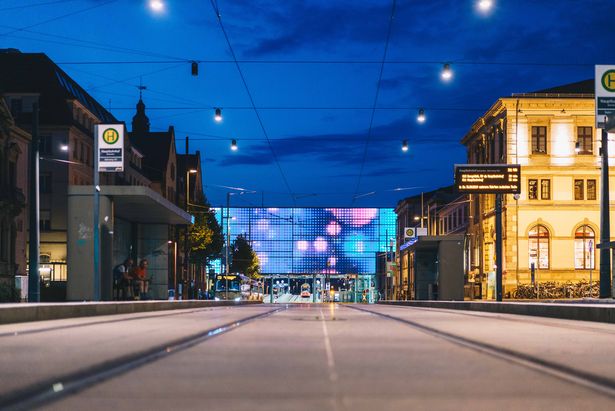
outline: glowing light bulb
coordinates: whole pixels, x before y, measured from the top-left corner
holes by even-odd
[[[231,150],[233,151],[237,151],[238,149],[237,143],[235,139],[233,139],[231,145]]]
[[[452,78],[453,74],[452,70],[449,63],[447,63],[443,65],[443,70],[442,68],[441,76],[444,81],[448,81]]]
[[[216,122],[221,122],[223,118],[221,113],[221,109],[220,108],[216,108],[214,118]]]
[[[165,6],[163,1],[161,0],[150,0],[149,5],[152,10],[156,12],[161,12],[163,11]]]
[[[478,9],[483,12],[486,12],[492,9],[493,5],[493,1],[491,0],[479,0],[477,4]]]
[[[417,120],[419,123],[423,123],[426,121],[425,110],[422,108],[420,108],[418,112],[417,119]]]
[[[407,152],[409,148],[408,145],[408,141],[406,140],[404,140],[402,144],[402,150],[403,152]]]

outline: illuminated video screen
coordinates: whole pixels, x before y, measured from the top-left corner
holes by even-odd
[[[387,250],[389,240],[395,238],[396,214],[392,208],[230,208],[230,217],[228,221],[230,228],[231,244],[238,234],[243,234],[251,243],[260,260],[262,274],[376,274],[376,253]],[[226,209],[216,208],[216,215],[226,236]],[[222,266],[221,262],[216,262],[215,267],[216,272],[220,272]]]

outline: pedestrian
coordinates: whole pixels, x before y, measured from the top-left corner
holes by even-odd
[[[139,287],[139,294],[140,292],[139,299],[146,299],[148,291],[149,285],[149,279],[147,273],[148,262],[146,259],[142,259],[137,267],[133,268],[132,275],[133,280]]]
[[[120,298],[120,292],[121,294],[121,299],[126,299],[133,296],[133,288],[131,272],[134,264],[133,260],[129,257],[115,267],[114,266],[113,272],[114,288],[116,291],[116,299],[119,300]]]

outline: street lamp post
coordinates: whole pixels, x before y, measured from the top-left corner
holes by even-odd
[[[29,302],[40,302],[39,266],[40,250],[40,232],[39,221],[40,217],[39,202],[39,141],[38,130],[39,114],[38,103],[33,103],[32,136],[30,150],[30,173],[29,212],[29,254],[28,299]]]
[[[184,272],[186,276],[188,276],[189,264],[188,255],[189,257],[189,229],[187,225],[184,238]],[[186,192],[185,211],[188,212],[190,204],[190,174],[198,173],[196,169],[188,169],[186,172]],[[176,287],[176,284],[173,285]]]

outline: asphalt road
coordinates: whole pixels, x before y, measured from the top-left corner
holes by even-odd
[[[320,410],[515,409],[602,410],[615,409],[615,325],[497,314],[406,307],[315,304],[215,308],[17,324],[0,326],[0,408],[16,407],[61,410],[163,410],[180,409],[237,410]]]

